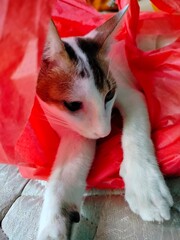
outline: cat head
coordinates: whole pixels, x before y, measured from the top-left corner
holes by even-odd
[[[122,21],[120,21],[126,10],[124,9],[102,25],[89,33],[83,37],[73,37],[61,39],[60,38],[53,23],[51,22],[43,56],[42,66],[39,75],[37,86],[37,93],[43,104],[43,106],[46,110],[46,114],[50,116],[49,120],[54,118],[58,129],[58,124],[70,129],[87,138],[94,139],[105,137],[110,133],[111,127],[111,114],[113,105],[115,100],[116,90],[116,83],[112,77],[109,68],[108,59],[107,55],[116,33]]]

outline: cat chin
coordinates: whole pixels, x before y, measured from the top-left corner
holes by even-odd
[[[80,135],[88,139],[95,140],[106,137],[107,136],[110,134],[110,131],[106,132],[108,133],[100,134],[94,133],[88,134],[82,133],[84,134],[79,133]]]
[[[101,137],[93,136],[85,136],[87,137],[83,136],[86,138],[92,140],[97,140]]]

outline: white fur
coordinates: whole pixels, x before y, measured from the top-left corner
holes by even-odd
[[[115,54],[118,52],[118,45],[113,48],[114,53],[111,59],[111,64],[110,69],[113,69],[112,73],[118,84],[117,95],[115,106],[119,109],[123,116],[123,130],[122,143],[124,158],[121,167],[120,174],[123,178],[125,183],[125,197],[132,211],[140,215],[143,220],[150,221],[161,221],[170,219],[170,208],[173,204],[173,201],[169,191],[166,185],[163,177],[159,169],[155,155],[154,148],[150,134],[150,124],[146,105],[144,97],[137,89],[133,81],[133,77],[126,73],[127,67],[125,61],[123,68],[118,67],[122,61],[119,62],[119,55]]]
[[[40,223],[38,235],[38,240],[57,239],[63,240],[67,239],[67,226],[68,222],[67,218],[63,215],[62,210],[63,206],[66,205],[65,207],[71,210],[80,210],[80,205],[83,193],[85,189],[86,183],[86,178],[94,156],[95,148],[95,141],[84,138],[74,132],[67,130],[64,134],[61,139],[61,144],[58,150],[55,163],[53,169],[52,174],[49,180],[47,190],[45,194],[44,202],[40,220]]]

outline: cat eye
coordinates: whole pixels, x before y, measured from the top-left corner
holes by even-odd
[[[69,111],[74,112],[80,110],[82,107],[82,102],[77,101],[71,102],[64,101],[64,103],[63,101],[64,105]]]
[[[105,103],[106,103],[111,100],[112,100],[115,94],[115,88],[114,88],[108,92],[105,98]]]

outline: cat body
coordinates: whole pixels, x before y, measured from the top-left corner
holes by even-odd
[[[132,211],[140,215],[144,220],[151,221],[161,221],[170,219],[170,207],[174,203],[162,175],[158,167],[152,142],[150,136],[150,126],[146,104],[143,95],[139,92],[131,78],[126,78],[122,72],[117,59],[112,59],[108,54],[118,28],[125,10],[123,10],[103,25],[81,38],[69,38],[60,40],[56,30],[52,22],[50,29],[44,53],[44,58],[39,76],[37,87],[37,92],[39,101],[43,109],[52,128],[57,132],[61,139],[60,148],[58,149],[55,161],[45,194],[38,235],[38,240],[45,240],[49,239],[60,240],[67,240],[67,226],[71,217],[75,221],[79,221],[79,213],[82,198],[86,185],[86,178],[92,163],[94,157],[97,139],[107,136],[111,130],[111,115],[113,107],[118,108],[123,117],[123,129],[122,144],[124,157],[120,173],[124,180],[126,189],[125,192],[125,197]]]

